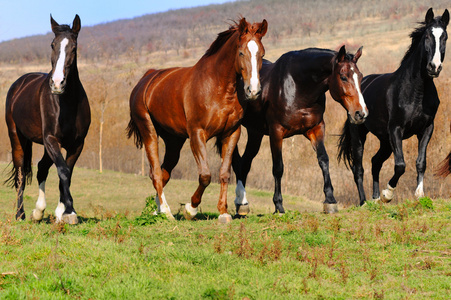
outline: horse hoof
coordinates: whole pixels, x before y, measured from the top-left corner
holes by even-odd
[[[235,214],[242,216],[246,216],[248,213],[249,215],[250,209],[248,202],[247,204],[236,204],[236,209],[237,213]]]
[[[197,208],[193,208],[190,203],[186,203],[183,207],[182,213],[186,220],[192,220],[197,214]]]
[[[324,203],[323,206],[323,212],[327,214],[339,213],[338,212],[338,205],[335,203]]]
[[[222,224],[226,224],[231,222],[232,220],[232,216],[227,213],[223,213],[225,214],[221,214],[218,218],[218,222]]]
[[[43,217],[43,212],[39,211],[35,209],[32,212],[31,217],[31,221],[34,223],[40,223],[42,221]]]
[[[63,214],[62,219],[63,222],[67,224],[72,225],[78,224],[78,218],[76,214]]]
[[[380,201],[384,203],[388,203],[392,201],[393,197],[393,193],[388,190],[383,190],[381,194]]]

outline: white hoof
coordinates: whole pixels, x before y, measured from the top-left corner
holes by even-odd
[[[218,222],[222,224],[226,224],[231,222],[232,220],[232,218],[230,214],[226,213],[222,214],[218,217]]]
[[[72,225],[78,224],[78,218],[76,214],[74,213],[70,214],[63,214],[62,219],[63,222],[67,224]]]
[[[31,216],[31,220],[34,222],[39,222],[43,219],[44,211],[39,211],[41,210],[34,209],[32,212]]]
[[[423,182],[421,182],[418,186],[415,192],[415,197],[418,198],[424,197]]]
[[[248,202],[247,204],[236,204],[236,209],[237,215],[244,216],[246,216],[248,213],[249,215],[250,209]]]
[[[381,198],[380,196],[382,202],[387,203],[391,202],[394,196],[394,192],[395,188],[391,187],[388,183],[387,185],[387,189],[384,189],[381,194]]]
[[[186,203],[183,209],[183,214],[186,220],[191,220],[197,215],[198,211],[197,207],[195,208],[192,207],[191,203]]]

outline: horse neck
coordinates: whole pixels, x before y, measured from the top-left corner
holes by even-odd
[[[405,57],[401,63],[399,68],[395,71],[395,75],[397,75],[400,80],[408,79],[413,86],[417,89],[423,89],[424,85],[426,81],[433,80],[426,74],[426,55],[425,51],[421,47],[417,47],[409,56]]]
[[[238,40],[239,34],[235,33],[234,35],[230,37],[224,45],[214,54],[208,57],[204,57],[203,61],[205,64],[205,68],[209,68],[212,67],[215,71],[216,78],[221,81],[226,81],[226,83],[235,83],[237,76],[237,72],[235,68],[236,58],[236,54],[238,47]]]
[[[317,92],[318,96],[326,92],[329,88],[329,84],[333,71],[333,60],[332,62],[333,55],[329,57],[329,56],[320,57],[317,59],[312,61],[314,68],[311,68],[313,78],[315,83],[316,83],[316,87],[315,91]]]

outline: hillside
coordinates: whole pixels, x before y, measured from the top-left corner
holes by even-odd
[[[363,74],[390,72],[396,69],[410,43],[409,34],[424,17],[427,9],[433,5],[436,15],[443,13],[450,1],[417,1],[399,0],[365,1],[351,4],[347,1],[313,0],[296,1],[292,0],[241,1],[204,7],[172,11],[82,28],[79,39],[79,65],[80,75],[90,100],[93,119],[84,150],[77,165],[93,169],[99,169],[99,129],[102,118],[104,123],[103,156],[103,168],[137,174],[142,172],[142,157],[131,141],[125,138],[125,128],[128,122],[128,98],[133,87],[148,68],[160,68],[192,65],[200,58],[219,32],[226,30],[231,22],[241,15],[253,22],[259,22],[264,18],[269,22],[269,30],[263,41],[266,51],[266,58],[273,61],[287,51],[309,47],[336,49],[345,43],[349,52],[354,52],[363,44],[363,55],[359,62],[359,67]],[[49,47],[52,36],[49,34],[0,43],[0,114],[4,116],[4,103],[7,91],[14,80],[24,73],[32,71],[50,71]],[[285,173],[283,179],[283,192],[318,201],[323,201],[321,172],[309,142],[303,136],[297,136],[284,141]],[[446,55],[442,74],[435,80],[442,103],[438,112],[435,131],[429,147],[425,189],[431,197],[449,197],[451,191],[450,178],[442,181],[432,177],[432,171],[451,149],[451,138],[449,128],[451,109],[451,70],[450,55]],[[341,106],[328,97],[325,117],[327,132],[326,147],[329,153],[331,174],[337,200],[346,205],[355,204],[357,196],[351,172],[335,161],[337,136],[347,115]],[[272,191],[273,186],[271,167],[272,163],[267,138],[265,138],[260,152],[254,161],[248,183],[250,187]],[[399,184],[397,201],[413,196],[415,181],[416,138],[405,142],[407,169]],[[195,163],[187,143],[182,151],[182,158],[173,173],[173,178],[197,181],[197,175]],[[364,158],[366,193],[371,191],[370,157],[375,153],[376,141],[369,137]],[[0,161],[10,161],[10,147],[6,127],[3,120],[0,124]],[[209,158],[213,180],[217,180],[220,161],[211,144]],[[394,168],[390,158],[382,169],[381,184],[385,185]],[[38,146],[34,148],[33,164],[37,164],[42,154],[42,147]],[[242,150],[246,136],[245,131],[239,143]]]

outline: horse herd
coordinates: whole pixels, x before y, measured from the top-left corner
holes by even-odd
[[[380,148],[372,159],[373,199],[388,202],[392,199],[399,179],[406,170],[401,141],[414,135],[418,137],[417,182],[416,197],[424,196],[423,181],[426,165],[426,149],[434,128],[434,118],[440,102],[432,79],[439,76],[445,54],[449,10],[435,18],[432,8],[427,11],[424,22],[411,33],[412,43],[401,62],[400,66],[394,73],[363,76],[356,65],[362,53],[362,47],[354,54],[348,54],[344,46],[338,51],[314,48],[285,53],[274,63],[263,59],[265,52],[262,40],[268,29],[267,20],[252,24],[242,18],[225,31],[220,33],[207,51],[194,66],[147,71],[134,88],[130,97],[130,121],[127,128],[128,138],[134,137],[137,148],[144,147],[150,166],[150,177],[157,194],[157,212],[173,218],[163,190],[179,160],[181,149],[187,138],[198,167],[199,185],[184,209],[185,218],[191,219],[195,216],[203,194],[211,179],[207,158],[206,142],[215,136],[217,149],[221,155],[219,209],[219,222],[228,223],[232,219],[227,210],[227,189],[232,167],[236,175],[237,183],[235,204],[237,215],[245,215],[250,212],[245,190],[246,181],[253,159],[258,152],[264,135],[269,135],[275,185],[273,200],[276,212],[284,213],[281,186],[283,172],[282,139],[302,133],[312,143],[324,178],[324,211],[329,214],[338,210],[329,173],[329,159],[324,145],[325,125],[324,118],[326,91],[347,110],[348,117],[339,141],[339,156],[352,170],[362,206],[366,200],[363,184],[362,156],[367,132],[373,133],[380,140]],[[23,194],[26,183],[31,179],[32,143],[44,144],[44,154],[38,165],[39,196],[31,217],[35,221],[42,220],[45,207],[45,184],[49,168],[55,163],[60,181],[60,200],[55,212],[57,222],[76,224],[78,220],[74,207],[70,189],[73,168],[82,150],[91,119],[87,96],[80,81],[77,66],[77,38],[81,27],[80,18],[76,14],[72,26],[60,25],[51,17],[51,27],[55,36],[51,44],[51,73],[27,73],[12,84],[7,94],[5,116],[12,149],[13,167],[9,181],[17,190],[17,219],[24,219]],[[394,174],[380,195],[379,189],[379,171],[392,152],[395,160]],[[237,146],[242,124],[247,128],[248,138],[244,154],[240,156]],[[450,152],[439,173],[445,176],[451,172]],[[161,166],[158,151],[159,136],[165,142],[165,154]],[[66,159],[61,152],[61,148],[66,150]]]

